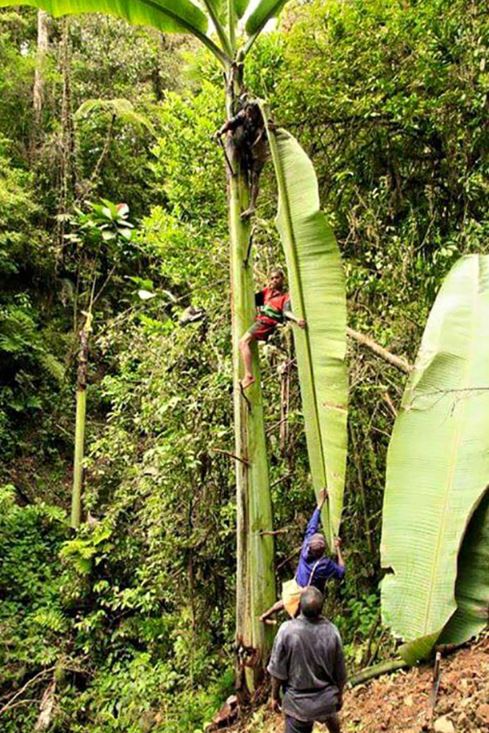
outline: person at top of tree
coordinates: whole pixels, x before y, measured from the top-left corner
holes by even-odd
[[[250,199],[249,206],[241,215],[241,219],[249,219],[254,212],[259,191],[259,178],[269,153],[265,124],[259,104],[250,98],[247,94],[243,94],[240,99],[240,109],[236,115],[224,123],[214,136],[219,141],[224,134],[229,133],[231,137],[231,141],[238,153],[244,171],[250,185]]]
[[[245,372],[240,384],[244,390],[256,381],[252,371],[252,358],[251,345],[253,341],[267,341],[271,334],[276,330],[277,326],[287,319],[297,324],[301,328],[306,328],[306,322],[293,314],[290,307],[290,295],[285,289],[285,279],[283,271],[279,269],[275,269],[270,273],[268,286],[255,295],[255,303],[258,310],[255,321],[249,330],[240,339],[239,345]]]
[[[337,562],[325,556],[326,544],[324,536],[318,532],[321,516],[321,510],[328,496],[327,490],[323,489],[320,493],[317,505],[307,526],[297,568],[294,579],[283,584],[282,593],[282,598],[259,617],[262,622],[271,623],[270,619],[272,615],[285,608],[291,617],[295,617],[298,611],[301,595],[305,587],[314,586],[323,594],[326,582],[331,579],[342,580],[345,574],[345,565],[341,550],[341,538],[335,538],[335,547],[337,555]]]

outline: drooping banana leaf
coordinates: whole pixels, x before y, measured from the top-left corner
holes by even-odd
[[[458,555],[470,518],[479,504],[489,481],[489,256],[472,255],[459,260],[443,283],[429,317],[413,372],[408,382],[389,446],[381,550],[382,565],[389,573],[382,582],[382,611],[384,622],[406,642],[402,651],[406,661],[411,663],[428,655],[457,608],[455,593]],[[458,623],[457,640],[469,637],[475,624],[462,621],[463,630]],[[473,576],[477,594],[487,592],[483,579]]]
[[[276,222],[285,252],[293,313],[307,321],[306,331],[293,326],[309,459],[315,492],[327,486],[329,498],[323,517],[325,530],[330,542],[338,531],[341,519],[345,478],[347,435],[346,427],[348,390],[345,359],[346,349],[346,300],[344,276],[338,247],[332,231],[320,209],[317,180],[312,163],[295,138],[285,131],[268,129],[268,136],[278,184],[279,202]]]
[[[0,0],[0,7],[6,7],[12,5],[27,5],[44,10],[56,17],[71,14],[96,13],[103,13],[122,18],[135,25],[146,25],[157,29],[163,32],[191,33],[198,38],[217,56],[225,63],[228,58],[226,54],[206,35],[208,27],[208,18],[202,10],[189,0],[15,0]]]
[[[73,116],[75,120],[79,120],[90,115],[106,115],[116,117],[126,124],[129,124],[141,129],[144,128],[152,132],[153,130],[152,124],[148,117],[136,111],[133,104],[128,99],[89,99],[82,103]]]
[[[468,527],[459,556],[457,578],[455,590],[457,609],[440,636],[440,643],[459,644],[478,634],[483,627],[488,623],[489,605],[489,490],[487,490],[480,504],[476,509]]]
[[[259,0],[259,1],[256,7],[250,15],[246,23],[246,31],[251,36],[260,33],[263,28],[269,20],[277,16],[280,12],[288,0]]]

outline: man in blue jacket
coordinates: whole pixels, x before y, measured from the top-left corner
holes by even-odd
[[[282,598],[269,609],[261,615],[260,620],[265,623],[274,623],[269,619],[275,613],[285,608],[291,617],[295,617],[298,612],[301,594],[304,588],[308,586],[314,586],[323,594],[327,580],[334,578],[338,580],[344,579],[345,571],[345,565],[341,550],[341,538],[335,538],[335,547],[337,554],[337,562],[325,556],[326,543],[323,535],[318,532],[321,520],[321,510],[327,498],[327,490],[323,489],[320,493],[317,506],[307,526],[297,568],[294,579],[283,584],[282,593]]]

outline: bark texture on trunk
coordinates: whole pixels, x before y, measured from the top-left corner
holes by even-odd
[[[61,116],[60,150],[59,171],[59,185],[57,231],[58,248],[57,265],[59,267],[63,259],[64,254],[66,215],[73,199],[76,182],[75,151],[75,135],[72,108],[71,79],[71,47],[69,18],[64,18],[62,28],[62,38],[60,46],[60,65],[63,81]]]
[[[71,518],[71,528],[79,529],[81,518],[81,498],[84,472],[83,467],[86,418],[86,396],[88,369],[88,361],[89,339],[91,328],[92,315],[89,314],[80,333],[80,347],[78,365],[76,395],[75,447],[74,455]]]

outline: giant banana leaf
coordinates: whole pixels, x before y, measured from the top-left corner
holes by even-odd
[[[489,605],[489,491],[487,489],[483,499],[474,513],[465,536],[459,556],[457,580],[455,590],[457,609],[445,628],[440,638],[440,643],[458,644],[477,634],[488,621]]]
[[[44,10],[56,17],[71,14],[96,13],[104,13],[125,19],[135,25],[146,25],[164,32],[190,33],[198,38],[225,66],[229,66],[235,53],[235,39],[238,21],[245,13],[250,3],[246,0],[201,0],[201,4],[207,12],[208,16],[192,0],[0,0],[0,7],[26,5]],[[247,20],[246,31],[250,37],[238,56],[242,61],[257,37],[268,21],[278,15],[287,0],[259,0],[258,4]],[[220,40],[220,46],[213,41],[208,34],[210,19]],[[227,33],[224,25],[227,17],[228,23]]]
[[[27,5],[39,8],[48,12],[55,17],[70,14],[95,13],[105,13],[117,17],[123,18],[135,25],[147,25],[164,32],[188,32],[200,39],[209,49],[225,63],[230,59],[206,34],[208,27],[208,18],[196,5],[188,0],[15,0],[0,0],[0,7],[5,7],[11,5]]]
[[[456,610],[457,604],[455,594],[458,553],[471,516],[480,502],[489,480],[489,256],[472,255],[459,260],[445,280],[430,314],[414,369],[406,388],[389,447],[381,551],[382,566],[389,571],[382,584],[382,611],[384,620],[406,643],[402,654],[409,663],[427,656]],[[458,614],[456,639],[468,638],[476,627],[480,628],[485,623],[481,617],[477,623],[462,612]],[[487,569],[484,577],[475,573],[463,590],[464,584],[457,590],[487,598]],[[486,542],[482,533],[478,543]]]
[[[279,200],[277,223],[286,258],[293,312],[307,321],[307,330],[294,327],[294,334],[310,467],[316,492],[327,485],[329,498],[323,518],[326,533],[330,541],[338,531],[341,518],[345,476],[347,436],[346,425],[347,416],[346,331],[346,301],[344,277],[339,250],[332,231],[319,207],[318,184],[312,163],[293,136],[283,130],[275,131],[268,129],[269,141],[278,184]]]

